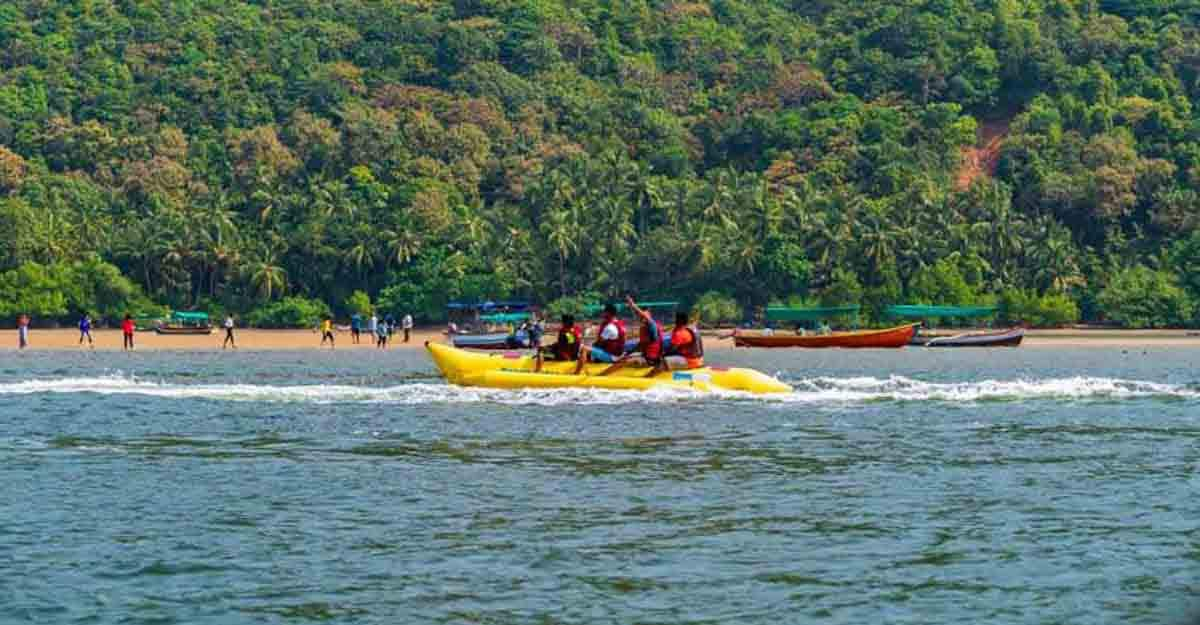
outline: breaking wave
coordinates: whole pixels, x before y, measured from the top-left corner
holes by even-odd
[[[668,387],[644,392],[591,389],[506,390],[456,387],[445,383],[410,383],[391,386],[321,385],[190,384],[148,380],[122,375],[35,380],[0,384],[0,395],[73,394],[122,395],[198,400],[291,403],[385,403],[414,405],[436,403],[490,403],[520,405],[663,403],[694,402],[701,398],[778,403],[839,404],[881,402],[959,402],[1047,400],[1122,400],[1149,399],[1200,400],[1200,386],[1094,377],[973,381],[969,382],[928,382],[900,376],[839,378],[821,377],[791,380],[796,392],[762,397],[735,392],[707,394]]]

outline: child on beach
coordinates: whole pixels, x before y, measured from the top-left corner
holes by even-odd
[[[404,336],[403,341],[406,344],[410,342],[410,335],[413,328],[413,319],[411,314],[405,314],[402,320],[402,327]]]
[[[22,313],[17,320],[19,345],[19,349],[25,349],[28,345],[28,335],[30,319],[28,315]]]
[[[134,350],[134,338],[135,324],[130,314],[126,313],[122,322],[123,344],[123,350]]]
[[[94,348],[94,343],[93,338],[90,332],[91,328],[91,319],[89,314],[84,312],[80,320],[78,326],[80,333],[79,344],[82,345],[85,339],[87,340],[89,347]]]

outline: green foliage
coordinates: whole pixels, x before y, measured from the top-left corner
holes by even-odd
[[[1098,297],[1099,304],[1110,319],[1131,328],[1156,328],[1178,326],[1191,322],[1194,310],[1194,300],[1179,285],[1175,276],[1164,271],[1155,271],[1140,264],[1123,270],[1112,276]]]
[[[563,297],[553,300],[545,306],[545,315],[549,320],[554,321],[559,320],[563,314],[573,314],[578,321],[586,318],[586,307],[599,302],[604,298],[595,293],[585,293],[580,295]]]
[[[1035,292],[1016,289],[1008,289],[999,297],[999,318],[1001,322],[1010,325],[1026,324],[1039,328],[1054,328],[1076,323],[1080,316],[1079,308],[1074,301],[1064,294],[1050,293],[1039,296]]]
[[[710,325],[715,325],[723,323],[734,323],[742,319],[742,308],[736,299],[718,291],[709,291],[702,295],[693,306],[693,315],[704,323]]]
[[[98,260],[118,269],[130,285],[96,267],[109,291],[37,286],[27,304],[51,312],[83,305],[111,312],[138,299],[128,285],[174,308],[243,311],[293,296],[345,303],[358,290],[389,311],[437,321],[449,300],[516,296],[542,302],[592,292],[613,296],[632,291],[690,301],[715,289],[749,308],[796,294],[863,305],[868,318],[894,302],[974,303],[1008,289],[1069,294],[1090,318],[1112,314],[1095,296],[1112,266],[1161,266],[1164,250],[1195,265],[1187,240],[1199,231],[1196,46],[1200,33],[1194,14],[1165,2],[816,2],[731,0],[713,3],[471,2],[315,2],[257,3],[84,3],[48,0],[0,8],[0,273]],[[57,283],[60,276],[26,271],[25,284]],[[1199,271],[1183,271],[1190,295],[1200,298]]]
[[[344,306],[346,310],[351,314],[357,314],[364,317],[370,316],[374,308],[370,298],[366,293],[360,290],[357,290],[346,299]]]
[[[117,321],[127,312],[141,316],[164,314],[166,308],[150,302],[142,293],[140,289],[111,265],[92,256],[80,261],[43,265],[32,261],[0,274],[0,318],[11,317],[24,313],[40,319],[68,323],[85,311],[100,320]]]
[[[912,303],[932,305],[955,306],[963,306],[977,304],[978,295],[968,283],[957,263],[953,259],[947,258],[917,272],[910,283],[908,291]]]
[[[251,311],[247,317],[247,322],[251,327],[266,328],[307,328],[314,327],[324,319],[331,316],[331,312],[327,304],[322,301],[292,296],[260,307]]]

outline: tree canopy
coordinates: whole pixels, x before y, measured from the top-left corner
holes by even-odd
[[[36,284],[48,316],[75,314],[74,306],[111,312],[115,302],[54,292],[55,276],[90,269],[129,300],[189,309],[277,312],[284,298],[314,299],[348,315],[352,293],[432,320],[451,299],[520,297],[540,301],[633,293],[710,305],[732,298],[746,311],[797,296],[834,305],[862,303],[869,318],[893,302],[975,305],[1011,291],[1076,307],[1085,318],[1190,324],[1200,284],[1191,273],[1200,220],[1200,8],[1191,0],[707,0],[399,0],[394,2],[291,0],[15,0],[0,7],[0,282]],[[1119,295],[1158,289],[1173,303],[1147,317],[1121,304]],[[966,163],[989,136],[997,139],[979,174],[963,175]]]

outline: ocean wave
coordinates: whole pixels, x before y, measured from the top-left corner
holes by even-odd
[[[1039,400],[1118,400],[1151,399],[1200,400],[1200,386],[1094,377],[1078,377],[958,382],[928,382],[901,376],[833,378],[820,377],[789,380],[796,389],[794,393],[759,396],[736,392],[706,393],[667,387],[648,391],[617,391],[597,389],[544,389],[510,390],[459,387],[443,383],[411,383],[382,387],[325,384],[321,385],[187,384],[141,379],[126,375],[32,380],[0,385],[0,395],[73,394],[126,395],[198,400],[286,403],[389,403],[393,404],[488,403],[515,405],[562,405],[566,404],[613,405],[633,403],[686,403],[704,399],[788,403],[833,404],[884,402],[969,402]]]
[[[1200,399],[1200,389],[1194,386],[1112,378],[1079,376],[1059,378],[973,381],[965,382],[930,382],[899,376],[891,376],[886,378],[864,377],[840,378],[820,377],[793,381],[796,392],[783,397],[781,401],[836,402],[866,402],[887,401],[904,402],[927,401],[958,402],[1036,400],[1119,400],[1152,398],[1189,400]]]

